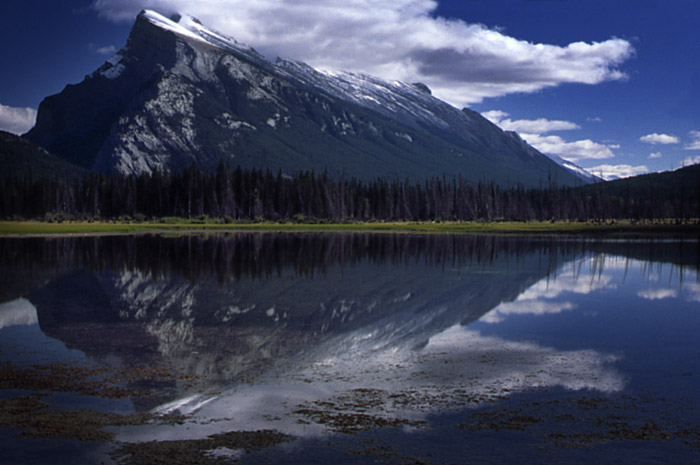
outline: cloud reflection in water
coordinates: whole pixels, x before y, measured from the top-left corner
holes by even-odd
[[[558,387],[573,390],[589,389],[607,393],[622,391],[624,379],[611,365],[618,358],[591,350],[562,351],[532,343],[514,342],[497,337],[485,336],[476,331],[457,325],[431,338],[427,345],[418,351],[409,347],[374,349],[376,341],[359,331],[328,341],[294,367],[259,379],[255,384],[240,384],[219,393],[196,395],[161,406],[158,411],[162,413],[179,412],[192,415],[191,421],[180,427],[134,428],[121,431],[119,441],[143,441],[146,434],[150,440],[166,440],[207,436],[221,431],[273,429],[303,437],[322,435],[328,431],[326,425],[311,422],[298,413],[304,409],[321,409],[329,415],[360,414],[391,421],[395,419],[423,420],[430,414],[472,407],[530,389]]]
[[[480,321],[486,323],[499,323],[512,315],[539,315],[556,314],[575,309],[577,305],[571,301],[559,300],[568,294],[588,294],[597,291],[617,288],[612,275],[598,272],[591,266],[590,271],[580,272],[586,261],[591,265],[601,266],[597,261],[598,257],[593,258],[588,258],[571,262],[563,266],[555,276],[548,276],[527,289],[515,301],[502,303],[482,317]]]
[[[122,431],[119,439],[125,441],[145,440],[143,435],[159,440],[207,436],[221,431],[266,429],[271,428],[302,437],[321,435],[328,432],[328,426],[303,417],[302,411],[324,411],[327,415],[359,414],[390,420],[394,419],[423,420],[431,414],[473,407],[531,389],[560,387],[571,391],[590,390],[606,393],[621,392],[626,381],[613,365],[620,357],[593,350],[560,350],[535,343],[510,341],[496,336],[486,336],[467,326],[455,325],[434,335],[421,347],[414,338],[396,340],[381,321],[376,323],[326,340],[313,350],[256,380],[255,384],[239,384],[217,393],[193,395],[162,406],[157,410],[162,413],[179,412],[193,415],[187,425],[153,430],[131,429]],[[556,272],[523,291],[515,301],[502,303],[482,318],[482,322],[495,323],[515,314],[545,315],[576,309],[575,303],[565,300],[568,294],[585,294],[617,288],[614,272],[604,272],[606,257],[590,256],[563,265]]]
[[[0,329],[11,326],[30,326],[38,323],[38,318],[36,309],[27,299],[18,299],[6,303],[0,304]]]

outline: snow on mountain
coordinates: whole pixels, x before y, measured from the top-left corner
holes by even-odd
[[[240,44],[234,39],[204,26],[197,18],[187,15],[176,15],[170,19],[152,10],[144,10],[139,16],[155,26],[164,30],[169,31],[183,38],[196,41],[217,48],[244,56],[254,62],[268,64],[268,60],[253,48],[244,44]]]
[[[154,25],[189,39],[244,56],[257,63],[261,63],[274,68],[282,75],[323,91],[331,96],[385,112],[409,115],[418,120],[446,128],[449,124],[438,117],[426,107],[430,105],[438,105],[456,112],[459,110],[431,96],[426,85],[410,85],[399,81],[387,82],[367,75],[344,72],[319,71],[304,63],[286,60],[280,58],[273,64],[251,47],[239,43],[234,39],[206,27],[196,18],[186,15],[178,15],[171,19],[150,10],[145,10],[141,16]]]
[[[205,39],[205,38],[201,32],[203,28],[197,34],[197,28],[191,27],[198,23],[195,19],[186,17],[185,21],[180,22],[181,17],[176,21],[174,17],[172,20],[152,10],[144,10],[140,16],[159,28],[170,31],[181,36],[206,43],[211,43]]]
[[[556,155],[547,155],[548,157],[556,162],[562,166],[579,175],[583,179],[590,183],[599,182],[603,181],[603,179],[595,175],[583,168],[575,164]]]
[[[560,184],[587,182],[578,171],[546,157],[522,141],[517,140],[469,109],[460,110],[432,96],[429,88],[420,83],[389,82],[359,73],[319,71],[303,63],[281,59],[272,63],[254,49],[203,25],[195,18],[181,14],[168,18],[148,9],[139,15],[125,46],[84,81],[46,99],[40,107],[36,126],[27,137],[58,155],[84,167],[108,172],[141,173],[156,169],[179,170],[194,164],[203,169],[214,169],[221,160],[245,168],[267,168],[291,174],[305,170],[327,171],[333,176],[346,175],[369,181],[378,177],[423,179],[431,176],[460,175],[469,180],[492,179],[502,184],[536,185],[553,173]]]

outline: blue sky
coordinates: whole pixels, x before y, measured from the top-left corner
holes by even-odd
[[[61,91],[66,84],[79,82],[125,43],[133,19],[142,7],[168,14],[177,11],[199,17],[203,22],[254,47],[272,58],[279,56],[305,61],[319,68],[364,72],[388,79],[427,82],[436,95],[459,107],[470,106],[504,128],[516,131],[539,150],[562,157],[607,176],[666,170],[700,161],[700,31],[700,2],[693,0],[644,1],[612,0],[381,0],[187,0],[74,0],[68,1],[26,0],[5,4],[0,37],[0,128],[20,133],[30,127],[34,112],[44,97]]]

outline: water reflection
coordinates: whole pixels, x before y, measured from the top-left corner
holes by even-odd
[[[167,427],[134,428],[121,432],[120,441],[141,441],[153,438],[162,440],[203,437],[222,431],[272,428],[301,437],[316,436],[331,431],[353,432],[353,426],[340,421],[356,414],[372,424],[397,421],[414,426],[434,413],[473,407],[528,389],[559,387],[576,391],[586,389],[607,393],[619,392],[624,386],[624,379],[611,365],[618,358],[591,350],[562,351],[532,343],[514,342],[486,336],[458,325],[444,331],[434,337],[420,351],[407,348],[373,349],[369,339],[360,334],[350,334],[323,344],[293,365],[257,380],[254,384],[235,385],[214,395],[195,394],[158,407],[161,413],[181,412],[192,416],[191,422],[179,428]]]
[[[37,239],[0,239],[0,274],[3,278],[0,330],[37,323],[44,334],[98,362],[131,366],[166,366],[179,376],[154,400],[137,402],[136,408],[191,414],[193,420],[180,427],[139,427],[121,430],[119,440],[168,439],[205,436],[219,431],[275,428],[298,436],[320,434],[340,427],[331,420],[352,414],[414,426],[436,412],[472,407],[528,390],[550,388],[616,393],[626,389],[629,376],[618,368],[628,353],[611,345],[586,341],[573,348],[551,331],[551,337],[515,337],[499,328],[512,319],[542,319],[607,310],[596,299],[616,294],[651,302],[679,299],[700,302],[700,286],[697,279],[697,241],[687,240],[639,240],[609,241],[592,239],[474,236],[239,234],[216,236],[146,236]],[[196,378],[197,384],[179,381]]]
[[[683,298],[690,303],[700,301],[700,284],[697,269],[670,263],[644,261],[624,256],[597,253],[587,254],[560,266],[555,275],[549,275],[522,293],[514,301],[501,303],[481,318],[479,322],[490,323],[500,323],[510,316],[517,315],[539,315],[556,314],[578,308],[575,295],[586,295],[597,292],[612,291],[623,285],[628,278],[635,279],[630,274],[636,274],[647,284],[636,292],[636,297],[650,301]]]
[[[650,300],[657,300],[671,298],[676,298],[678,294],[676,290],[672,289],[646,289],[638,292],[638,296],[645,299]]]
[[[604,272],[605,257],[595,256],[594,258],[588,257],[574,260],[564,265],[558,270],[555,276],[548,276],[523,292],[514,301],[502,303],[482,317],[480,321],[488,323],[499,323],[505,320],[508,316],[517,315],[550,315],[572,310],[577,308],[577,304],[572,300],[562,296],[579,294],[584,295],[603,290],[612,290],[617,287],[612,275]],[[582,271],[582,266],[587,262],[596,265],[587,271]]]
[[[27,299],[17,299],[17,300],[5,303],[0,305],[0,329],[7,327],[19,325],[26,326],[34,325],[38,323],[38,318],[36,310]]]
[[[37,309],[40,328],[48,335],[58,339],[96,359],[120,358],[127,364],[160,364],[163,360],[184,374],[223,383],[257,376],[284,360],[296,357],[336,335],[358,330],[370,333],[373,347],[419,347],[445,328],[474,321],[503,300],[512,300],[523,290],[580,250],[582,244],[513,238],[432,236],[303,235],[244,234],[227,237],[119,237],[13,241],[0,241],[0,252],[9,280],[20,284],[6,287],[5,293],[34,284],[30,299]]]

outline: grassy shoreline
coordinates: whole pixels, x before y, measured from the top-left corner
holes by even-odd
[[[577,234],[616,233],[621,234],[678,233],[685,234],[700,233],[700,224],[676,224],[671,222],[647,224],[643,224],[620,221],[603,223],[583,222],[495,222],[489,223],[467,222],[376,222],[341,223],[243,223],[223,224],[214,222],[184,221],[164,223],[156,222],[86,222],[76,221],[56,222],[26,221],[8,221],[0,222],[0,236],[35,236],[92,234],[97,235],[120,234],[214,232],[347,232],[438,233],[473,234],[481,233],[504,234]]]

